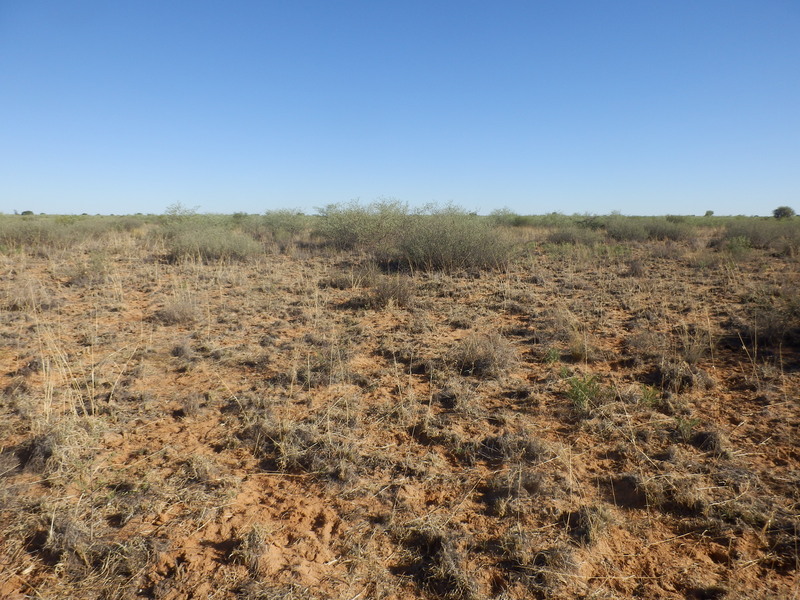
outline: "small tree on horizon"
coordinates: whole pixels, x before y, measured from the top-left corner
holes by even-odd
[[[773,214],[774,218],[779,219],[786,219],[794,217],[796,213],[791,207],[786,206],[782,206],[773,210]]]

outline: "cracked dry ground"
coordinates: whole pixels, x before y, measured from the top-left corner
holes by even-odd
[[[161,264],[130,238],[86,246],[84,253],[1,257],[0,598],[792,598],[798,595],[798,440],[800,372],[797,312],[798,260],[754,251],[738,262],[700,245],[658,243],[596,247],[531,245],[528,253],[501,272],[383,274],[360,256],[300,250],[243,264]]]

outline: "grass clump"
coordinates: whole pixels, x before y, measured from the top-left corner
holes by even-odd
[[[290,473],[308,473],[341,482],[348,482],[355,478],[360,459],[354,443],[344,435],[330,431],[323,431],[315,423],[299,423],[284,421],[268,432],[264,444],[256,453],[262,455],[268,468]]]
[[[175,297],[154,313],[152,319],[164,325],[185,325],[194,323],[198,316],[198,307],[192,298],[188,295],[184,296],[178,296]]]
[[[460,342],[451,352],[449,356],[449,361],[460,374],[481,377],[498,377],[510,369],[516,363],[516,356],[512,345],[503,337],[495,332],[490,334],[472,334]]]
[[[548,548],[541,548],[539,537],[518,524],[510,529],[498,539],[498,549],[503,559],[504,570],[514,579],[521,581],[530,592],[546,595],[540,597],[549,597],[572,578],[579,567],[573,545],[563,542]]]
[[[16,453],[20,464],[24,469],[42,474],[48,477],[63,477],[69,479],[82,473],[91,461],[93,432],[89,421],[65,418],[57,422],[47,423],[40,427],[38,432],[19,446]]]
[[[784,346],[800,347],[800,286],[788,282],[781,285],[764,287],[744,298],[744,310],[732,320],[732,335],[728,341],[730,346],[741,346],[745,344],[756,352],[761,348],[775,349]]]
[[[498,465],[510,463],[535,463],[553,458],[556,454],[549,445],[523,430],[516,434],[507,433],[497,436],[491,436],[486,438],[479,443],[478,451],[481,457],[493,464]]]
[[[577,510],[566,513],[562,517],[562,521],[570,536],[579,544],[585,546],[590,546],[595,545],[610,523],[612,519],[611,514],[604,506],[583,506]]]
[[[414,574],[419,584],[435,597],[453,600],[470,600],[478,598],[477,584],[467,568],[462,554],[458,549],[454,535],[443,528],[432,525],[426,525],[411,528],[402,535],[404,544],[415,553],[415,562],[408,567],[408,571]]]
[[[260,560],[266,551],[267,547],[267,533],[264,527],[259,524],[254,524],[245,531],[239,532],[234,536],[233,543],[234,547],[229,556],[230,560],[236,564],[240,564],[246,567],[253,576],[258,576]]]
[[[413,305],[414,297],[414,284],[408,277],[397,275],[396,276],[380,278],[373,286],[370,301],[370,305],[378,308],[391,307],[409,307]]]
[[[501,517],[512,515],[520,515],[525,513],[529,503],[529,497],[541,493],[543,476],[520,464],[519,464],[506,471],[496,475],[488,481],[484,495],[484,500],[494,515]]]

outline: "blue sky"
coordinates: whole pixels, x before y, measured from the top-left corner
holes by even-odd
[[[780,204],[800,208],[800,3],[796,0],[669,0],[387,1],[367,0],[203,1],[0,0],[0,212],[95,213],[160,213],[175,202],[207,212],[261,212],[282,207],[308,211],[332,203],[393,197],[413,205],[450,202],[484,214],[504,206],[518,213],[671,214],[768,214]]]

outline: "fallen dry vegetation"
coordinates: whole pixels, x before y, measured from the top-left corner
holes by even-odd
[[[505,214],[472,230],[469,216],[452,209],[429,215],[406,215],[402,206],[382,204],[376,207],[328,207],[315,221],[284,212],[224,219],[173,212],[165,218],[94,218],[2,217],[0,283],[0,598],[346,598],[794,598],[800,596],[800,451],[800,287],[797,222],[630,220],[620,217],[526,222]],[[398,241],[381,225],[423,224],[416,237]],[[478,246],[457,248],[455,237],[428,253],[450,226]],[[782,229],[758,241],[759,223]]]

